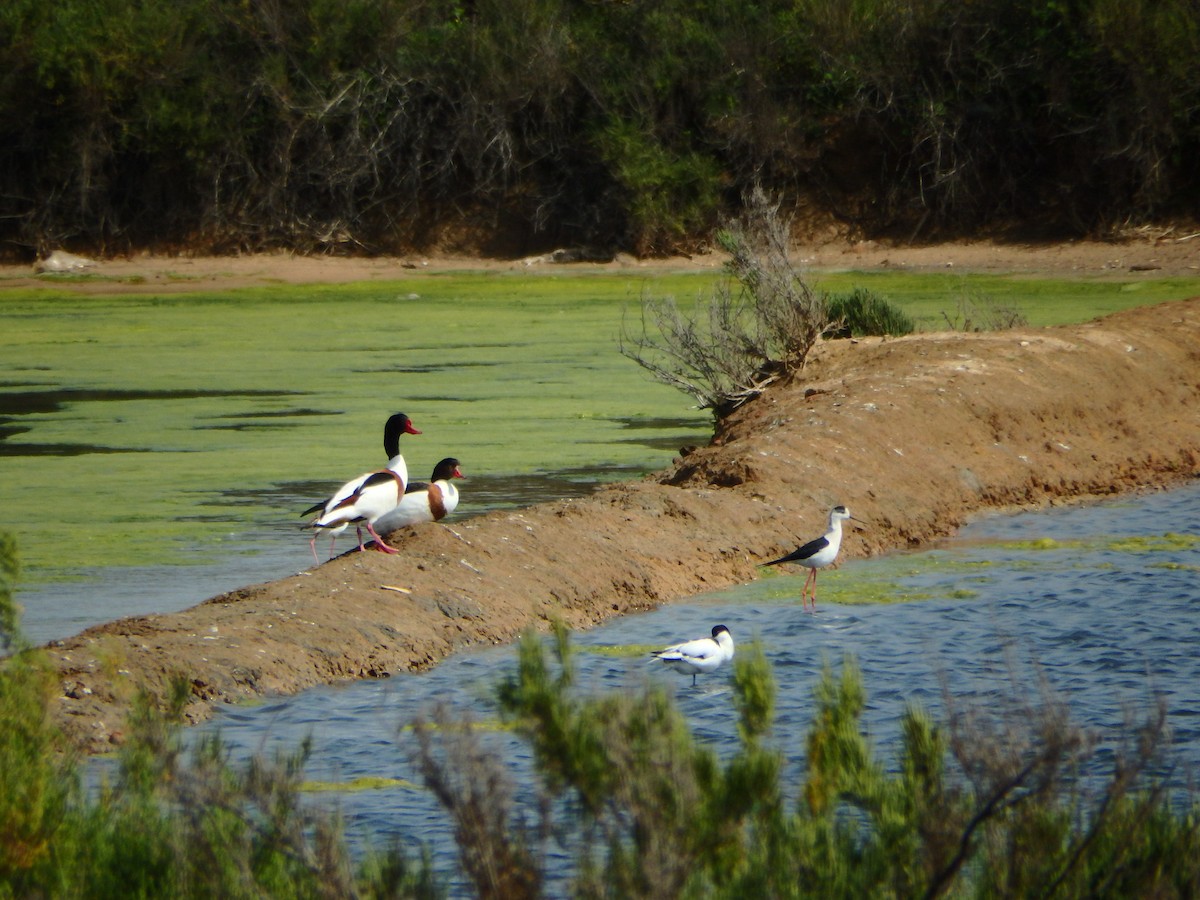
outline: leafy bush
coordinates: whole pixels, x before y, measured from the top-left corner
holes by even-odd
[[[709,896],[720,886],[734,884],[758,862],[746,829],[781,812],[780,798],[774,794],[783,760],[777,751],[762,746],[773,717],[774,691],[762,654],[751,647],[740,653],[735,671],[735,705],[744,747],[723,766],[712,750],[694,740],[681,713],[662,687],[649,687],[639,694],[616,693],[591,700],[577,700],[572,690],[574,678],[568,634],[561,626],[554,631],[558,673],[550,671],[540,638],[530,633],[521,643],[518,673],[499,688],[501,708],[532,746],[539,772],[550,795],[570,799],[565,809],[577,811],[570,824],[581,852],[576,890],[583,896],[683,896],[693,891]]]
[[[851,293],[831,295],[828,300],[828,313],[831,320],[838,324],[829,331],[830,337],[895,336],[910,334],[915,331],[915,323],[905,312],[884,298],[865,288],[856,288]]]
[[[0,674],[0,896],[24,896],[39,881],[27,878],[29,872],[52,873],[63,825],[79,796],[79,785],[70,751],[50,722],[49,711],[58,694],[53,669],[42,655],[22,652],[4,662]]]

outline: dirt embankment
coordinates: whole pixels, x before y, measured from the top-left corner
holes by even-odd
[[[120,620],[50,645],[64,684],[59,716],[70,734],[92,751],[119,741],[127,705],[138,687],[162,694],[172,674],[184,674],[193,686],[189,718],[202,721],[215,705],[339,680],[392,675],[420,669],[471,643],[512,641],[524,628],[558,617],[579,628],[694,594],[753,580],[756,564],[794,546],[795,535],[819,532],[829,507],[840,501],[873,524],[869,531],[852,533],[843,551],[850,557],[915,547],[949,534],[981,510],[1026,506],[1184,481],[1200,476],[1200,298],[1119,314],[1095,324],[1021,333],[932,335],[826,343],[815,355],[801,383],[779,387],[734,415],[712,445],[697,450],[654,478],[606,489],[590,498],[493,513],[447,526],[427,526],[394,535],[402,554],[350,553],[303,574],[217,596],[185,612]]]

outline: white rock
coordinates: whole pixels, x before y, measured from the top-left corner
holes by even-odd
[[[55,273],[79,271],[96,265],[95,261],[60,250],[55,250],[47,257],[34,264],[34,273]]]

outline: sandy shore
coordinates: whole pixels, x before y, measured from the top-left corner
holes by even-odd
[[[0,265],[0,289],[45,284],[50,277],[56,286],[83,293],[171,293],[280,284],[330,283],[410,278],[439,271],[490,270],[560,273],[564,266],[551,261],[551,254],[523,259],[492,259],[459,256],[363,257],[306,256],[280,252],[229,257],[175,256],[144,254],[100,260],[80,271],[92,277],[78,282],[37,274],[33,265]],[[978,272],[1128,277],[1133,272],[1149,277],[1200,274],[1200,232],[1166,227],[1134,230],[1124,240],[1108,242],[1090,240],[1037,244],[985,240],[902,247],[874,241],[848,242],[832,239],[796,247],[795,259],[815,270],[855,269],[860,270],[898,269],[915,271],[950,270]],[[723,255],[708,255],[643,260],[621,255],[606,263],[569,263],[571,270],[634,271],[719,269]]]

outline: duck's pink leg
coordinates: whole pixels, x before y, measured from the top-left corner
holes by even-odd
[[[375,543],[377,549],[390,554],[396,554],[400,552],[396,549],[386,544],[383,540],[375,531],[371,522],[366,522],[366,527],[374,539]]]

